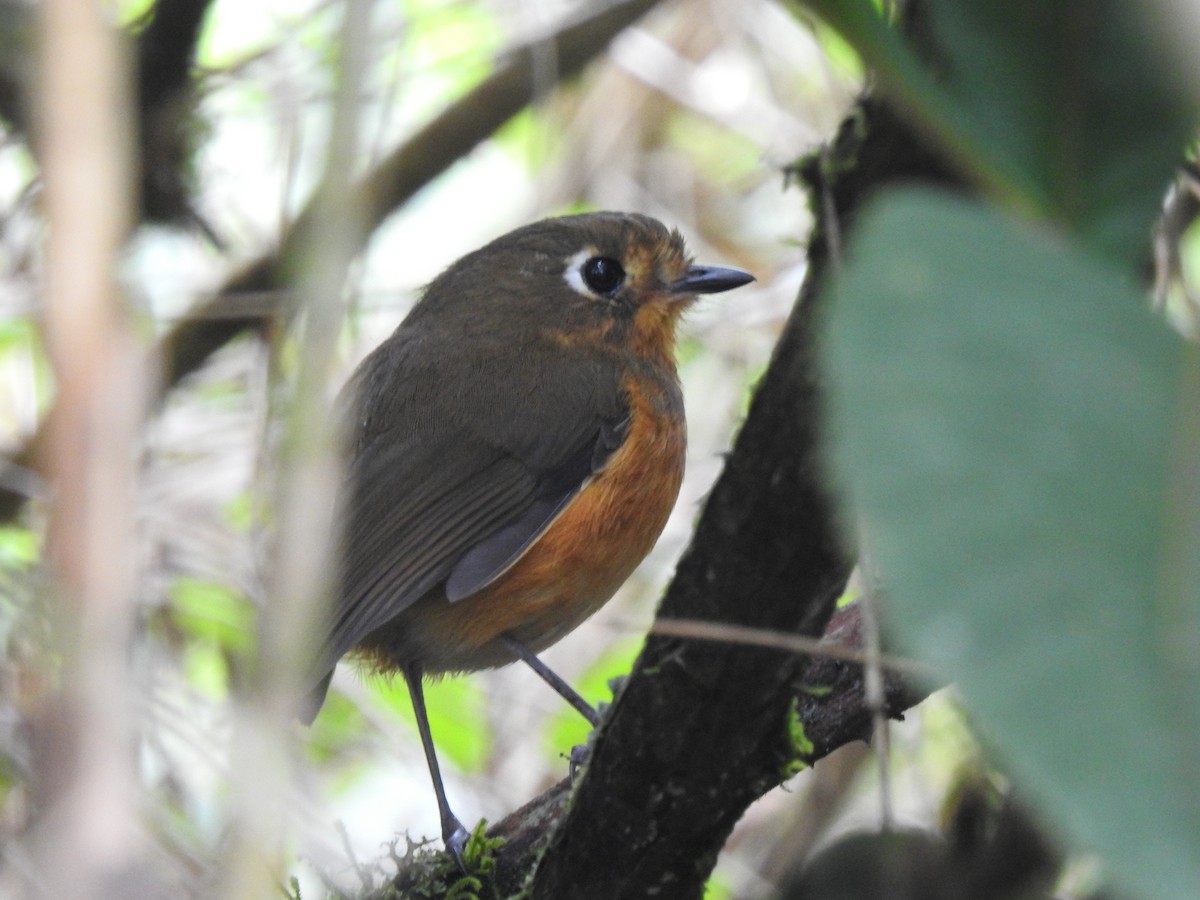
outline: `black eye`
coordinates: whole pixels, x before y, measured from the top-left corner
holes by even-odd
[[[625,272],[619,262],[611,258],[603,257],[591,257],[584,263],[581,271],[584,281],[591,290],[599,294],[608,295],[615,291],[623,282],[625,278]]]

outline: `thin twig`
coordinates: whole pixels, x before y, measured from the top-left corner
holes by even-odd
[[[236,719],[230,779],[233,802],[226,853],[221,862],[223,897],[264,897],[283,855],[289,799],[288,730],[296,711],[299,686],[321,606],[329,591],[336,537],[329,528],[329,510],[333,509],[340,463],[337,457],[336,417],[330,414],[327,392],[339,327],[344,315],[342,299],[347,270],[360,245],[348,237],[357,231],[358,205],[344,202],[358,150],[359,100],[372,46],[370,26],[373,4],[368,0],[353,0],[343,5],[335,97],[328,134],[324,176],[313,203],[315,224],[302,234],[313,243],[305,255],[296,295],[305,312],[295,387],[286,404],[285,431],[275,467],[272,502],[277,515],[266,600],[261,611],[253,682]]]
[[[726,623],[687,619],[657,619],[650,630],[651,634],[694,639],[744,644],[775,649],[802,655],[830,658],[859,665],[867,665],[868,658],[865,652],[824,640],[787,632],[756,628]],[[881,667],[897,673],[922,678],[933,678],[934,672],[926,666],[913,660],[879,652],[876,660]]]
[[[870,582],[859,600],[861,606],[863,643],[867,662],[864,668],[864,701],[872,716],[872,730],[879,771],[881,829],[892,830],[894,819],[890,771],[890,727],[886,709],[887,701],[880,654],[880,631],[878,613],[878,591],[874,584]]]

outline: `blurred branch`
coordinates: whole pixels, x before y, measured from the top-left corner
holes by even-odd
[[[139,107],[142,113],[157,107],[190,88],[190,76],[203,21],[213,0],[159,0],[153,8],[150,20],[138,36],[138,85]]]
[[[0,0],[0,116],[12,130],[23,131],[28,118],[27,101],[28,92],[27,87],[32,78],[35,10],[33,6],[20,0]]]
[[[1188,334],[1194,338],[1200,335],[1200,296],[1192,279],[1188,277],[1183,257],[1182,243],[1187,232],[1200,217],[1200,169],[1194,157],[1184,162],[1167,197],[1162,215],[1155,228],[1153,246],[1153,295],[1160,311],[1168,309],[1173,291],[1177,290],[1181,303],[1178,311]]]
[[[141,208],[144,216],[155,221],[192,221],[208,231],[191,208],[187,173],[192,152],[190,121],[194,103],[192,76],[196,50],[203,22],[213,0],[157,0],[148,23],[138,36],[139,163]]]
[[[618,33],[652,8],[658,0],[625,0],[595,12],[549,36],[517,47],[497,71],[384,159],[354,187],[345,201],[363,212],[349,241],[360,248],[378,225],[417,192],[535,99],[537,89],[546,87],[534,77],[544,71],[537,63],[551,48],[558,63],[556,74],[560,82],[574,75],[599,54]],[[165,336],[156,351],[162,360],[164,392],[199,368],[209,356],[238,336],[290,321],[295,311],[296,299],[283,290],[288,268],[308,244],[315,217],[311,202],[281,239],[279,249],[256,260],[230,279],[217,295]],[[26,482],[22,470],[35,469],[36,450],[44,439],[42,428],[5,465],[0,477],[0,521],[12,520],[28,498],[5,487]]]
[[[150,896],[148,885],[130,880],[144,863],[135,793],[129,654],[135,594],[134,465],[145,391],[144,349],[138,345],[115,278],[118,257],[131,217],[130,161],[132,113],[122,37],[109,27],[103,10],[90,0],[48,0],[39,7],[37,116],[41,130],[46,228],[43,328],[59,399],[47,426],[42,464],[54,477],[46,555],[53,581],[44,613],[53,625],[54,645],[38,658],[43,670],[27,675],[59,686],[31,708],[36,825],[30,838],[35,856],[22,895],[56,897],[100,896],[103,884],[112,895]]]
[[[239,698],[230,775],[231,812],[221,870],[224,897],[259,897],[269,895],[280,877],[287,830],[290,746],[301,673],[330,590],[337,535],[329,525],[341,472],[336,416],[331,413],[328,391],[344,309],[346,272],[359,248],[354,238],[362,210],[346,200],[359,144],[359,103],[369,59],[372,0],[348,0],[341,5],[343,17],[339,38],[335,93],[321,190],[312,201],[314,226],[304,234],[310,241],[297,282],[296,299],[304,312],[294,389],[286,399],[285,430],[275,466],[274,503],[277,519],[267,581],[267,599],[259,615],[257,651],[251,688]]]
[[[191,212],[185,174],[191,153],[188,123],[192,108],[192,71],[202,24],[213,0],[159,0],[137,24],[145,23],[136,37],[138,114],[136,126],[141,206],[143,215],[156,221],[196,220]],[[33,29],[30,5],[19,0],[0,0],[0,115],[13,131],[29,133],[31,125],[27,101],[32,81]],[[39,140],[30,142],[40,157]]]

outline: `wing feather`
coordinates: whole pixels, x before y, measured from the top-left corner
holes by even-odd
[[[343,557],[335,606],[313,675],[312,712],[319,706],[327,676],[339,658],[431,590],[454,579],[447,593],[457,600],[478,591],[520,557],[619,446],[627,426],[628,408],[610,370],[597,364],[546,358],[519,368],[506,367],[499,359],[511,360],[510,349],[487,361],[488,346],[477,346],[470,357],[417,324],[406,325],[365,360],[345,390],[342,406],[350,410],[352,451],[343,496]],[[556,342],[528,346],[528,355],[566,353]],[[539,380],[545,371],[560,373],[552,383]],[[501,380],[488,373],[506,372]]]
[[[445,579],[465,550],[521,515],[531,504],[536,483],[533,474],[520,462],[498,450],[480,445],[465,449],[459,440],[451,456],[426,446],[425,453],[403,445],[391,447],[377,459],[360,459],[361,466],[352,471],[351,501],[346,517],[341,585],[322,662],[323,669]],[[434,465],[426,455],[432,449],[432,458],[454,459],[455,465]],[[386,477],[371,477],[386,470]]]

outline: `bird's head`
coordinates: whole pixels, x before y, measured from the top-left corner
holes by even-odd
[[[693,264],[680,235],[647,215],[601,212],[548,219],[517,229],[459,260],[429,286],[424,305],[435,306],[444,314],[452,308],[472,335],[487,331],[499,338],[522,339],[535,331],[565,344],[615,346],[657,358],[671,356],[677,319],[698,295],[727,291],[755,280],[744,270]]]

